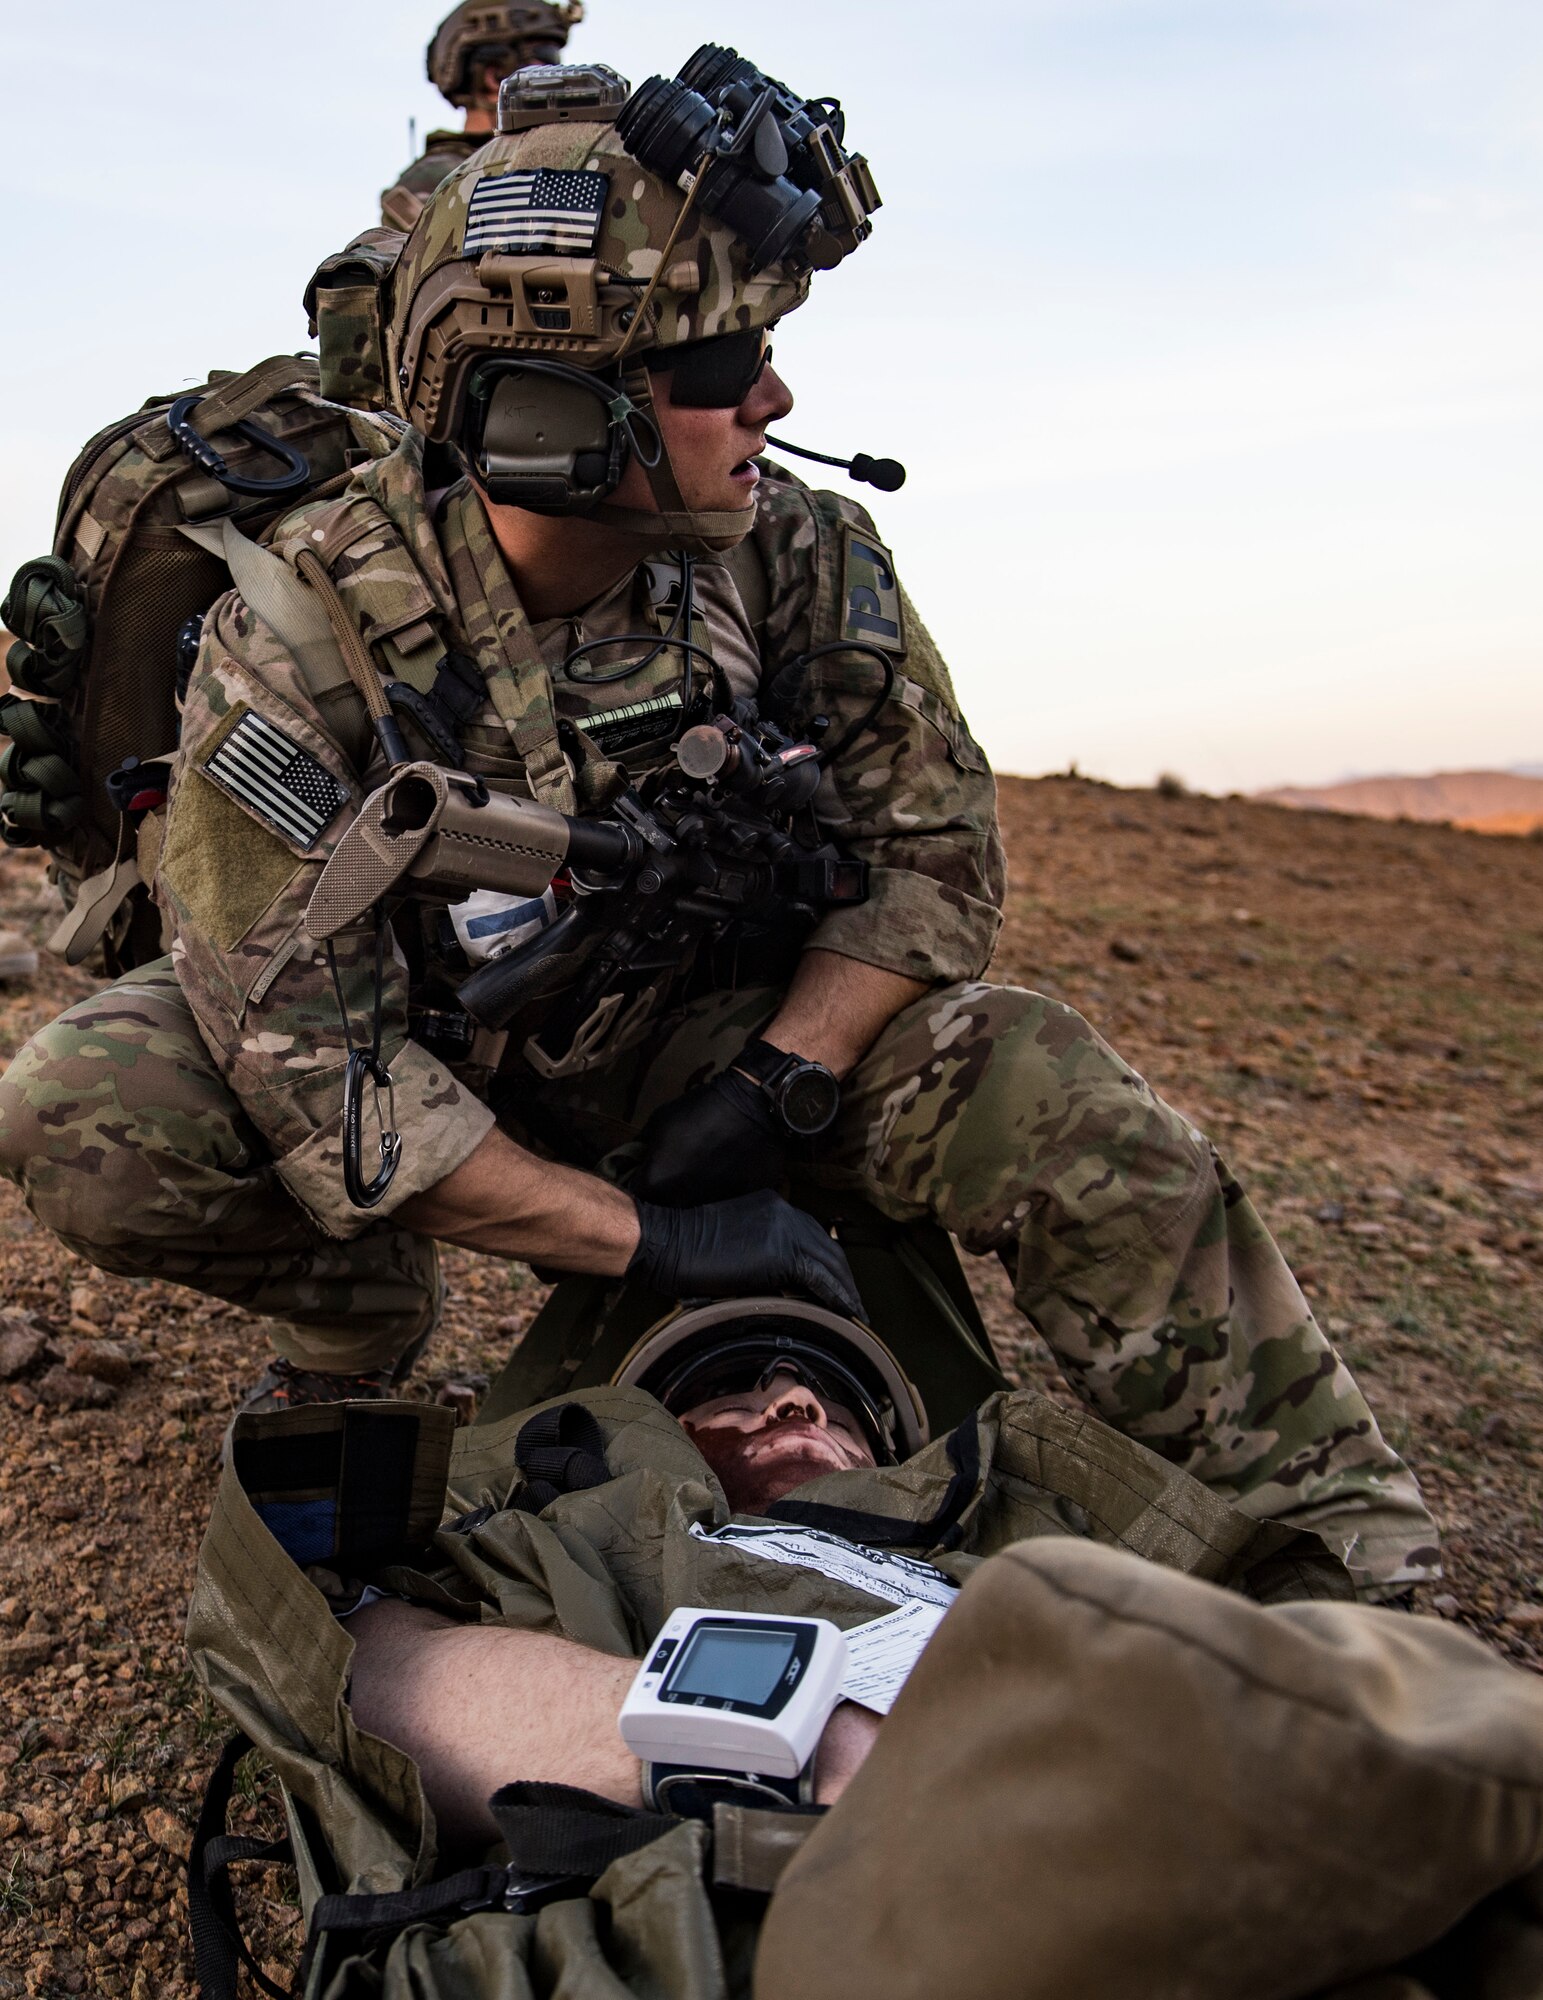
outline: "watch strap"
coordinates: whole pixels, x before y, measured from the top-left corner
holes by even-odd
[[[776,1085],[790,1066],[796,1066],[802,1059],[790,1052],[779,1049],[757,1036],[748,1041],[732,1065],[769,1092],[774,1092]]]

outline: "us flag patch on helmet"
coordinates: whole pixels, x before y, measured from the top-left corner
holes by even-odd
[[[471,195],[462,254],[470,258],[490,251],[512,255],[542,254],[585,255],[594,249],[609,183],[606,175],[587,171],[541,168],[480,177]]]
[[[263,717],[248,708],[201,765],[203,774],[294,846],[308,850],[348,798],[346,790],[324,766]]]

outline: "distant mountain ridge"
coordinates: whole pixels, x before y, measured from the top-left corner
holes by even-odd
[[[1356,779],[1319,787],[1281,787],[1255,794],[1257,800],[1297,808],[1337,811],[1385,819],[1440,821],[1487,833],[1525,834],[1543,826],[1543,765],[1504,771],[1469,771],[1437,773],[1421,776],[1386,776]]]

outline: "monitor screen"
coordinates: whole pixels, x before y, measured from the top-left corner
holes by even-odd
[[[755,1706],[765,1705],[775,1690],[796,1650],[797,1634],[746,1626],[697,1626],[667,1683],[667,1693],[676,1696],[716,1696]]]

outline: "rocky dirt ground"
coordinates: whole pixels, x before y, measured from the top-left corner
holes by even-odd
[[[1389,1432],[1423,1479],[1446,1538],[1448,1575],[1423,1608],[1466,1625],[1524,1666],[1543,1669],[1543,1046],[1543,844],[1055,779],[1002,786],[1014,895],[996,971],[1073,1002],[1170,1097],[1209,1130],[1245,1175]],[[184,1667],[179,1636],[225,1414],[256,1353],[240,1317],[174,1289],[101,1277],[33,1227],[12,1190],[0,1186],[0,1531],[0,1993],[183,1996],[192,1992],[180,1874],[190,1823],[225,1728]],[[543,1296],[535,1281],[492,1261],[453,1253],[451,1311],[421,1385],[470,1407]],[[48,959],[33,983],[0,993],[0,1054],[91,984]],[[260,1956],[278,1976],[293,1964],[299,1923],[282,1874],[255,1877],[244,1902]],[[1000,1274],[986,1262],[971,1266],[1005,1360],[1058,1393],[1065,1386],[1011,1313]],[[32,859],[0,859],[0,924],[47,936],[53,899]],[[271,1827],[275,1806],[263,1771],[244,1768],[238,1809],[243,1826]]]

